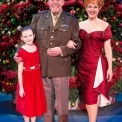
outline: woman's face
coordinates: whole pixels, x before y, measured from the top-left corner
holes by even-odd
[[[92,19],[96,18],[98,15],[100,9],[97,4],[98,3],[92,3],[88,4],[88,6],[86,7],[86,11],[88,15],[89,18]]]

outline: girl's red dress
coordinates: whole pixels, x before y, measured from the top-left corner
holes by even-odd
[[[38,50],[37,50],[34,52],[28,52],[22,48],[21,47],[18,53],[18,57],[21,57],[24,67],[22,77],[23,75],[23,84],[25,95],[23,98],[19,96],[19,86],[18,84],[16,99],[16,110],[22,114],[29,117],[38,116],[44,115],[42,114],[46,112],[46,100],[43,85],[42,81],[41,68],[39,65],[40,63]]]

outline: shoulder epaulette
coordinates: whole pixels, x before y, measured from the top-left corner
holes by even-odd
[[[67,12],[66,13],[67,15],[72,17],[76,17],[75,16]]]
[[[47,13],[49,11],[47,10],[43,11],[39,10],[38,13],[39,14]]]

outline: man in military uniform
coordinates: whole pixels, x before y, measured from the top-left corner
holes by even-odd
[[[64,3],[64,0],[48,0],[48,4],[50,9],[49,11],[44,11],[37,13],[39,14],[34,15],[32,20],[31,25],[35,31],[36,35],[37,45],[38,43],[40,53],[43,81],[46,96],[47,102],[47,113],[44,114],[44,122],[54,122],[54,105],[55,105],[54,101],[54,97],[55,95],[57,105],[58,117],[58,122],[68,122],[68,111],[69,91],[69,80],[71,65],[71,54],[76,50],[66,47],[69,40],[73,40],[76,44],[76,45],[75,49],[79,49],[81,45],[81,43],[79,37],[79,31],[78,20],[74,17],[71,15],[63,11],[62,7]]]

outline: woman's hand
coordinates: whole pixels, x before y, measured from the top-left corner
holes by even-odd
[[[69,40],[68,44],[67,42],[67,47],[75,49],[76,43],[71,40]]]
[[[109,83],[112,79],[113,73],[112,74],[112,69],[108,69],[107,72],[107,77]]]

